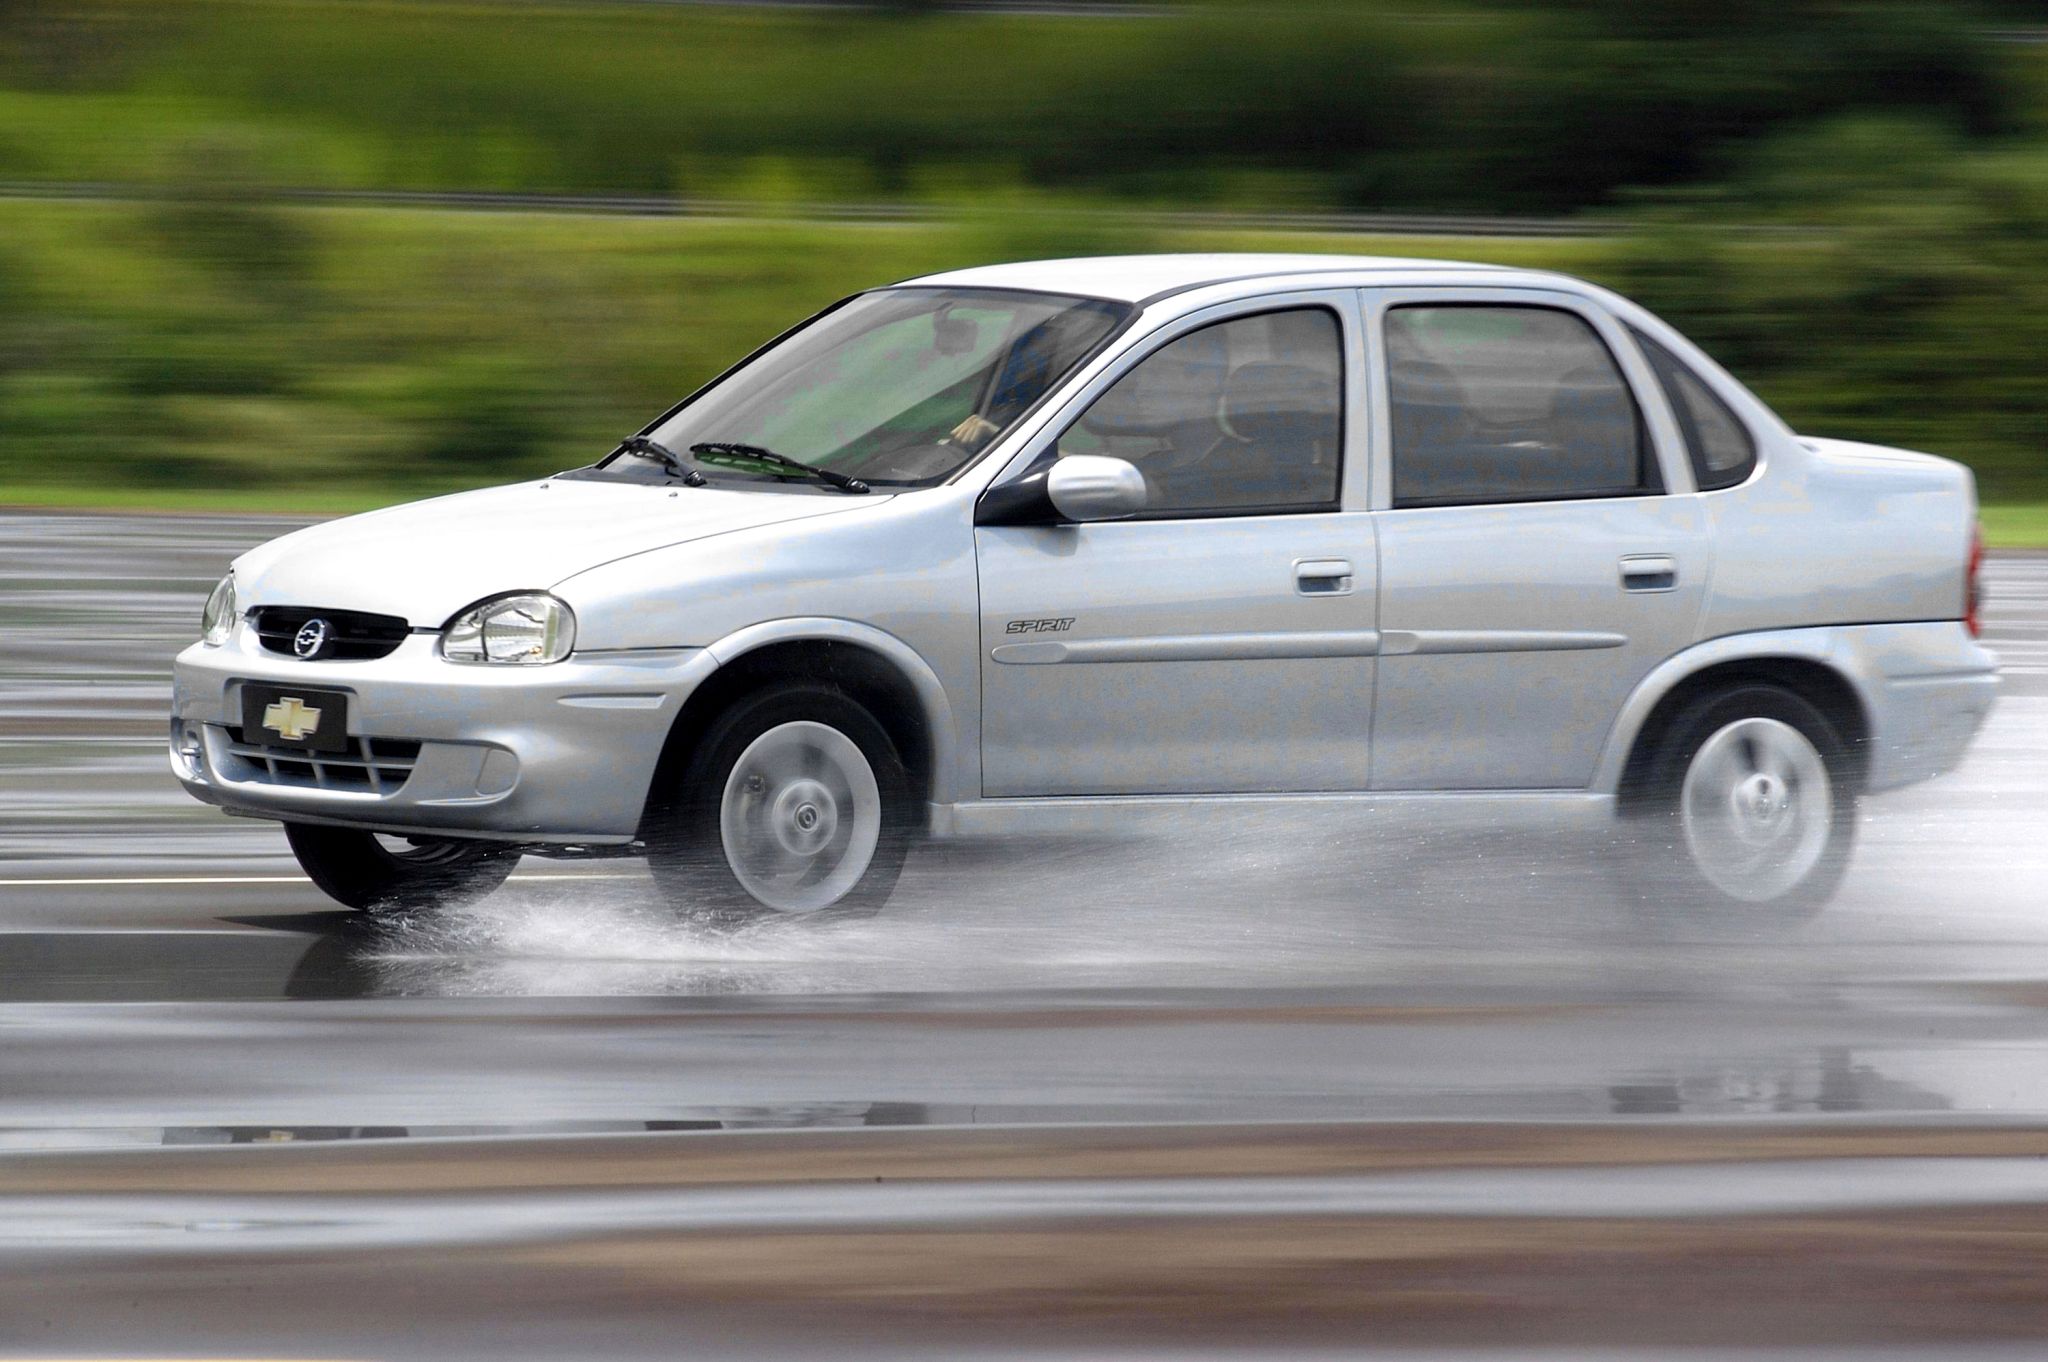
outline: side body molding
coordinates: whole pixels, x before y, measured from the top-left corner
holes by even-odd
[[[1041,665],[1160,661],[1203,661],[1602,650],[1626,646],[1628,636],[1614,632],[1517,630],[1427,630],[1405,631],[1354,630],[1087,639],[1069,642],[1036,641],[998,645],[990,651],[991,660],[1004,665]]]
[[[754,624],[730,633],[704,649],[723,667],[762,647],[783,642],[842,642],[867,648],[885,658],[901,672],[917,696],[929,732],[932,751],[932,802],[944,804],[971,797],[979,790],[978,772],[960,770],[961,750],[952,709],[942,682],[923,657],[900,638],[876,627],[849,619],[828,617],[792,617]]]
[[[1043,665],[1096,663],[1288,659],[1377,656],[1381,637],[1375,630],[1278,633],[1254,633],[1090,639],[1073,642],[1033,642],[1001,644],[990,651],[993,662],[1006,665]]]
[[[1381,654],[1389,656],[1604,650],[1623,647],[1629,642],[1628,635],[1605,631],[1511,630],[1385,630],[1381,632]]]

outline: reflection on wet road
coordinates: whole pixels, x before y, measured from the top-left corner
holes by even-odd
[[[2006,698],[1965,770],[1873,803],[1843,899],[1816,923],[1772,931],[1642,910],[1600,869],[1604,828],[1506,825],[1487,812],[1328,816],[1226,810],[1145,833],[1073,841],[952,845],[914,859],[891,911],[871,922],[703,933],[664,913],[634,865],[529,863],[500,895],[457,913],[376,923],[334,911],[296,875],[274,827],[232,821],[183,799],[161,766],[166,664],[233,549],[284,528],[267,521],[0,517],[0,1354],[534,1356],[725,1354],[1094,1355],[1165,1346],[1176,1356],[1415,1346],[1523,1357],[1536,1350],[1847,1347],[1855,1355],[2000,1356],[1999,1343],[2048,1332],[2048,559],[1993,560],[1990,640],[2013,666]]]

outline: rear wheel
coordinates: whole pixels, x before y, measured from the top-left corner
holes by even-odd
[[[360,911],[413,910],[458,905],[479,900],[497,889],[513,871],[522,854],[517,847],[473,840],[419,837],[394,837],[350,829],[287,823],[284,830],[297,860],[318,888],[341,904]]]
[[[792,683],[767,689],[739,700],[710,726],[675,787],[668,791],[649,831],[649,864],[659,886],[679,910],[726,925],[774,916],[859,916],[877,912],[893,890],[912,836],[912,803],[908,773],[885,730],[861,704],[836,688]]]
[[[1818,910],[1834,895],[1847,869],[1858,823],[1858,795],[1846,744],[1825,715],[1804,698],[1777,685],[1747,683],[1697,701],[1668,725],[1653,758],[1647,794],[1636,810],[1640,880],[1651,890],[1737,918],[1761,915],[1800,917]]]

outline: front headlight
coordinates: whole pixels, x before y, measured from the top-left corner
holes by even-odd
[[[214,588],[207,601],[202,614],[202,640],[210,646],[222,646],[231,637],[237,617],[237,607],[234,578],[231,572]]]
[[[567,604],[547,594],[528,593],[506,596],[481,603],[455,618],[445,628],[440,650],[444,658],[455,662],[524,665],[552,664],[567,656],[574,645],[575,619]]]

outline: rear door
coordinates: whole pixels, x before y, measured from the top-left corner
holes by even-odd
[[[1708,528],[1667,410],[1651,394],[1651,375],[1624,329],[1597,305],[1576,295],[1535,290],[1389,289],[1368,292],[1364,306],[1374,355],[1381,649],[1374,731],[1375,789],[1566,789],[1589,785],[1607,733],[1624,699],[1652,667],[1693,641],[1712,562]]]
[[[1007,479],[1042,459],[1085,453],[1127,458],[1147,477],[1149,509],[1132,521],[981,528],[975,531],[982,601],[983,770],[988,797],[1367,789],[1375,638],[1372,523],[1363,506],[1362,460],[1346,458],[1347,443],[1363,448],[1357,294],[1347,289],[1238,303],[1182,320],[1075,399],[1044,442],[1011,468]]]

